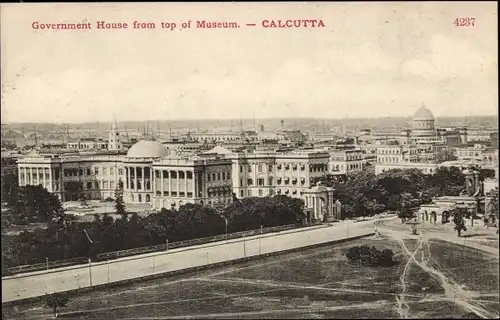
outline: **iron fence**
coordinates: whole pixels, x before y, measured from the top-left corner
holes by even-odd
[[[186,247],[220,241],[241,238],[255,235],[288,230],[298,228],[302,226],[302,224],[291,224],[288,225],[264,228],[244,231],[233,233],[225,234],[202,238],[180,241],[158,245],[130,249],[104,253],[98,254],[96,261],[102,261],[114,259],[146,253],[163,251],[171,249]],[[49,261],[41,263],[13,267],[2,269],[2,276],[13,275],[13,274],[37,271],[45,270],[62,267],[88,263],[88,257],[78,257],[72,259]]]

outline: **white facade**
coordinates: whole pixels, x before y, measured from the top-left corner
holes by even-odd
[[[360,149],[347,149],[343,150],[329,150],[330,157],[328,167],[329,165],[329,171],[333,174],[345,174],[353,172],[357,172],[362,171],[365,166],[366,160],[365,162],[363,151]]]
[[[124,177],[122,162],[125,156],[121,155],[100,155],[96,154],[87,156],[34,156],[22,157],[18,159],[19,186],[34,185],[41,185],[51,192],[57,194],[62,201],[78,200],[78,193],[71,191],[77,187],[86,198],[91,199],[103,199],[114,196],[114,192],[118,179]]]
[[[261,197],[277,194],[281,194],[293,197],[300,197],[305,190],[311,187],[311,179],[323,176],[327,173],[329,156],[327,152],[319,151],[294,151],[290,152],[271,152],[239,153],[227,154],[226,158],[233,160],[232,169],[233,189],[237,197],[241,198],[250,196]]]
[[[213,204],[220,203],[229,204],[232,199],[231,161],[217,158],[203,159],[196,157],[185,158],[169,156],[166,149],[159,143],[150,141],[140,141],[130,149],[127,155],[109,154],[76,155],[70,156],[35,156],[21,157],[18,161],[19,182],[20,186],[31,185],[41,185],[51,192],[57,194],[62,201],[76,201],[83,195],[87,199],[99,200],[114,197],[117,184],[121,180],[124,186],[124,201],[128,203],[150,203],[154,207],[158,208],[187,203]]]
[[[383,163],[385,164],[377,163],[375,165],[375,174],[377,175],[389,170],[394,169],[416,169],[420,170],[425,174],[434,174],[437,168],[438,168],[438,164],[428,163],[408,163],[402,162],[404,163],[389,164],[391,163]]]
[[[417,162],[417,147],[414,145],[379,145],[376,150],[377,159],[377,163],[382,164],[391,164],[410,163]]]

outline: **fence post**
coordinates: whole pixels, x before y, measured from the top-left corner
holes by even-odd
[[[49,270],[48,257],[46,257],[46,270],[48,271]]]
[[[88,259],[89,269],[89,276],[90,286],[92,286],[92,279],[91,264],[91,258]]]

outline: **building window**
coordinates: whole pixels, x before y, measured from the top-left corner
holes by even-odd
[[[248,179],[247,184],[248,186],[249,184],[249,186],[253,184],[253,180],[252,179]]]
[[[114,175],[115,171],[114,172],[114,167],[110,167],[110,175]]]
[[[160,171],[156,170],[155,171],[155,176],[158,180],[160,177]]]
[[[242,165],[238,166],[240,167],[240,173],[243,173],[243,166]]]
[[[212,180],[215,181],[216,181],[216,173],[213,173],[212,176]]]
[[[179,171],[179,179],[185,179],[185,173],[183,171]]]
[[[92,189],[92,182],[87,182],[87,189]]]
[[[252,195],[252,190],[248,190],[248,196],[251,197]]]
[[[97,167],[95,167],[94,170],[95,175],[99,175],[99,168]]]
[[[83,176],[83,169],[80,169],[78,170],[79,176]]]
[[[261,173],[263,168],[262,164],[259,164],[258,167],[258,172]]]
[[[177,178],[177,172],[175,171],[170,171],[170,176],[171,174],[170,178],[175,179]]]
[[[165,170],[163,170],[163,178],[168,178],[169,176],[169,171]]]
[[[119,171],[118,171],[120,176],[124,175],[123,174],[123,169],[121,168],[120,167]]]
[[[210,182],[211,180],[211,176],[209,173],[207,176],[207,181]]]
[[[217,180],[220,181],[221,179],[221,174],[219,171],[217,174]]]
[[[240,179],[240,186],[243,186],[243,179]]]
[[[263,178],[259,178],[258,181],[258,185],[260,186],[264,186],[264,179]]]
[[[264,190],[260,189],[258,190],[258,194],[260,197],[263,196],[263,191]]]
[[[244,197],[244,191],[242,190],[240,190],[240,197]]]
[[[91,170],[92,169],[88,168],[86,170],[86,175],[91,175]]]
[[[187,179],[192,179],[193,177],[193,173],[190,171],[188,171],[187,174]]]

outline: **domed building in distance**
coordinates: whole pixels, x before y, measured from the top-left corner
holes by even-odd
[[[188,203],[207,204],[211,205],[218,203],[228,205],[232,200],[231,160],[214,157],[201,158],[196,156],[186,157],[181,157],[176,154],[167,150],[164,145],[157,141],[141,140],[132,146],[123,160],[124,175],[123,179],[124,187],[124,201],[132,203],[150,203],[155,208],[168,208],[182,205]]]
[[[429,137],[436,136],[435,126],[435,120],[432,112],[423,104],[416,112],[413,117],[412,128],[412,137]]]
[[[229,204],[232,200],[231,160],[214,157],[181,157],[173,152],[169,152],[162,143],[156,141],[142,140],[131,146],[127,153],[119,152],[96,152],[67,155],[30,155],[18,159],[19,182],[20,186],[40,184],[56,195],[63,201],[76,201],[83,197],[89,200],[101,200],[115,197],[115,191],[120,180],[123,182],[123,198],[126,203],[148,203],[154,208],[169,208],[188,203],[209,204]],[[121,138],[113,132],[110,135],[110,150],[121,146]]]
[[[455,149],[467,143],[467,129],[463,128],[436,128],[434,115],[431,110],[422,104],[413,115],[409,128],[401,131],[399,136],[393,141],[378,145],[376,150],[377,158],[375,169],[376,174],[392,169],[417,168],[427,174],[432,174],[436,170],[438,163],[450,160],[450,157]]]
[[[401,142],[404,144],[427,145],[427,147],[421,147],[430,151],[431,147],[429,145],[437,145],[442,144],[448,147],[456,147],[467,143],[467,128],[435,128],[435,119],[432,111],[423,104],[415,113],[412,118],[410,128],[401,132]]]

